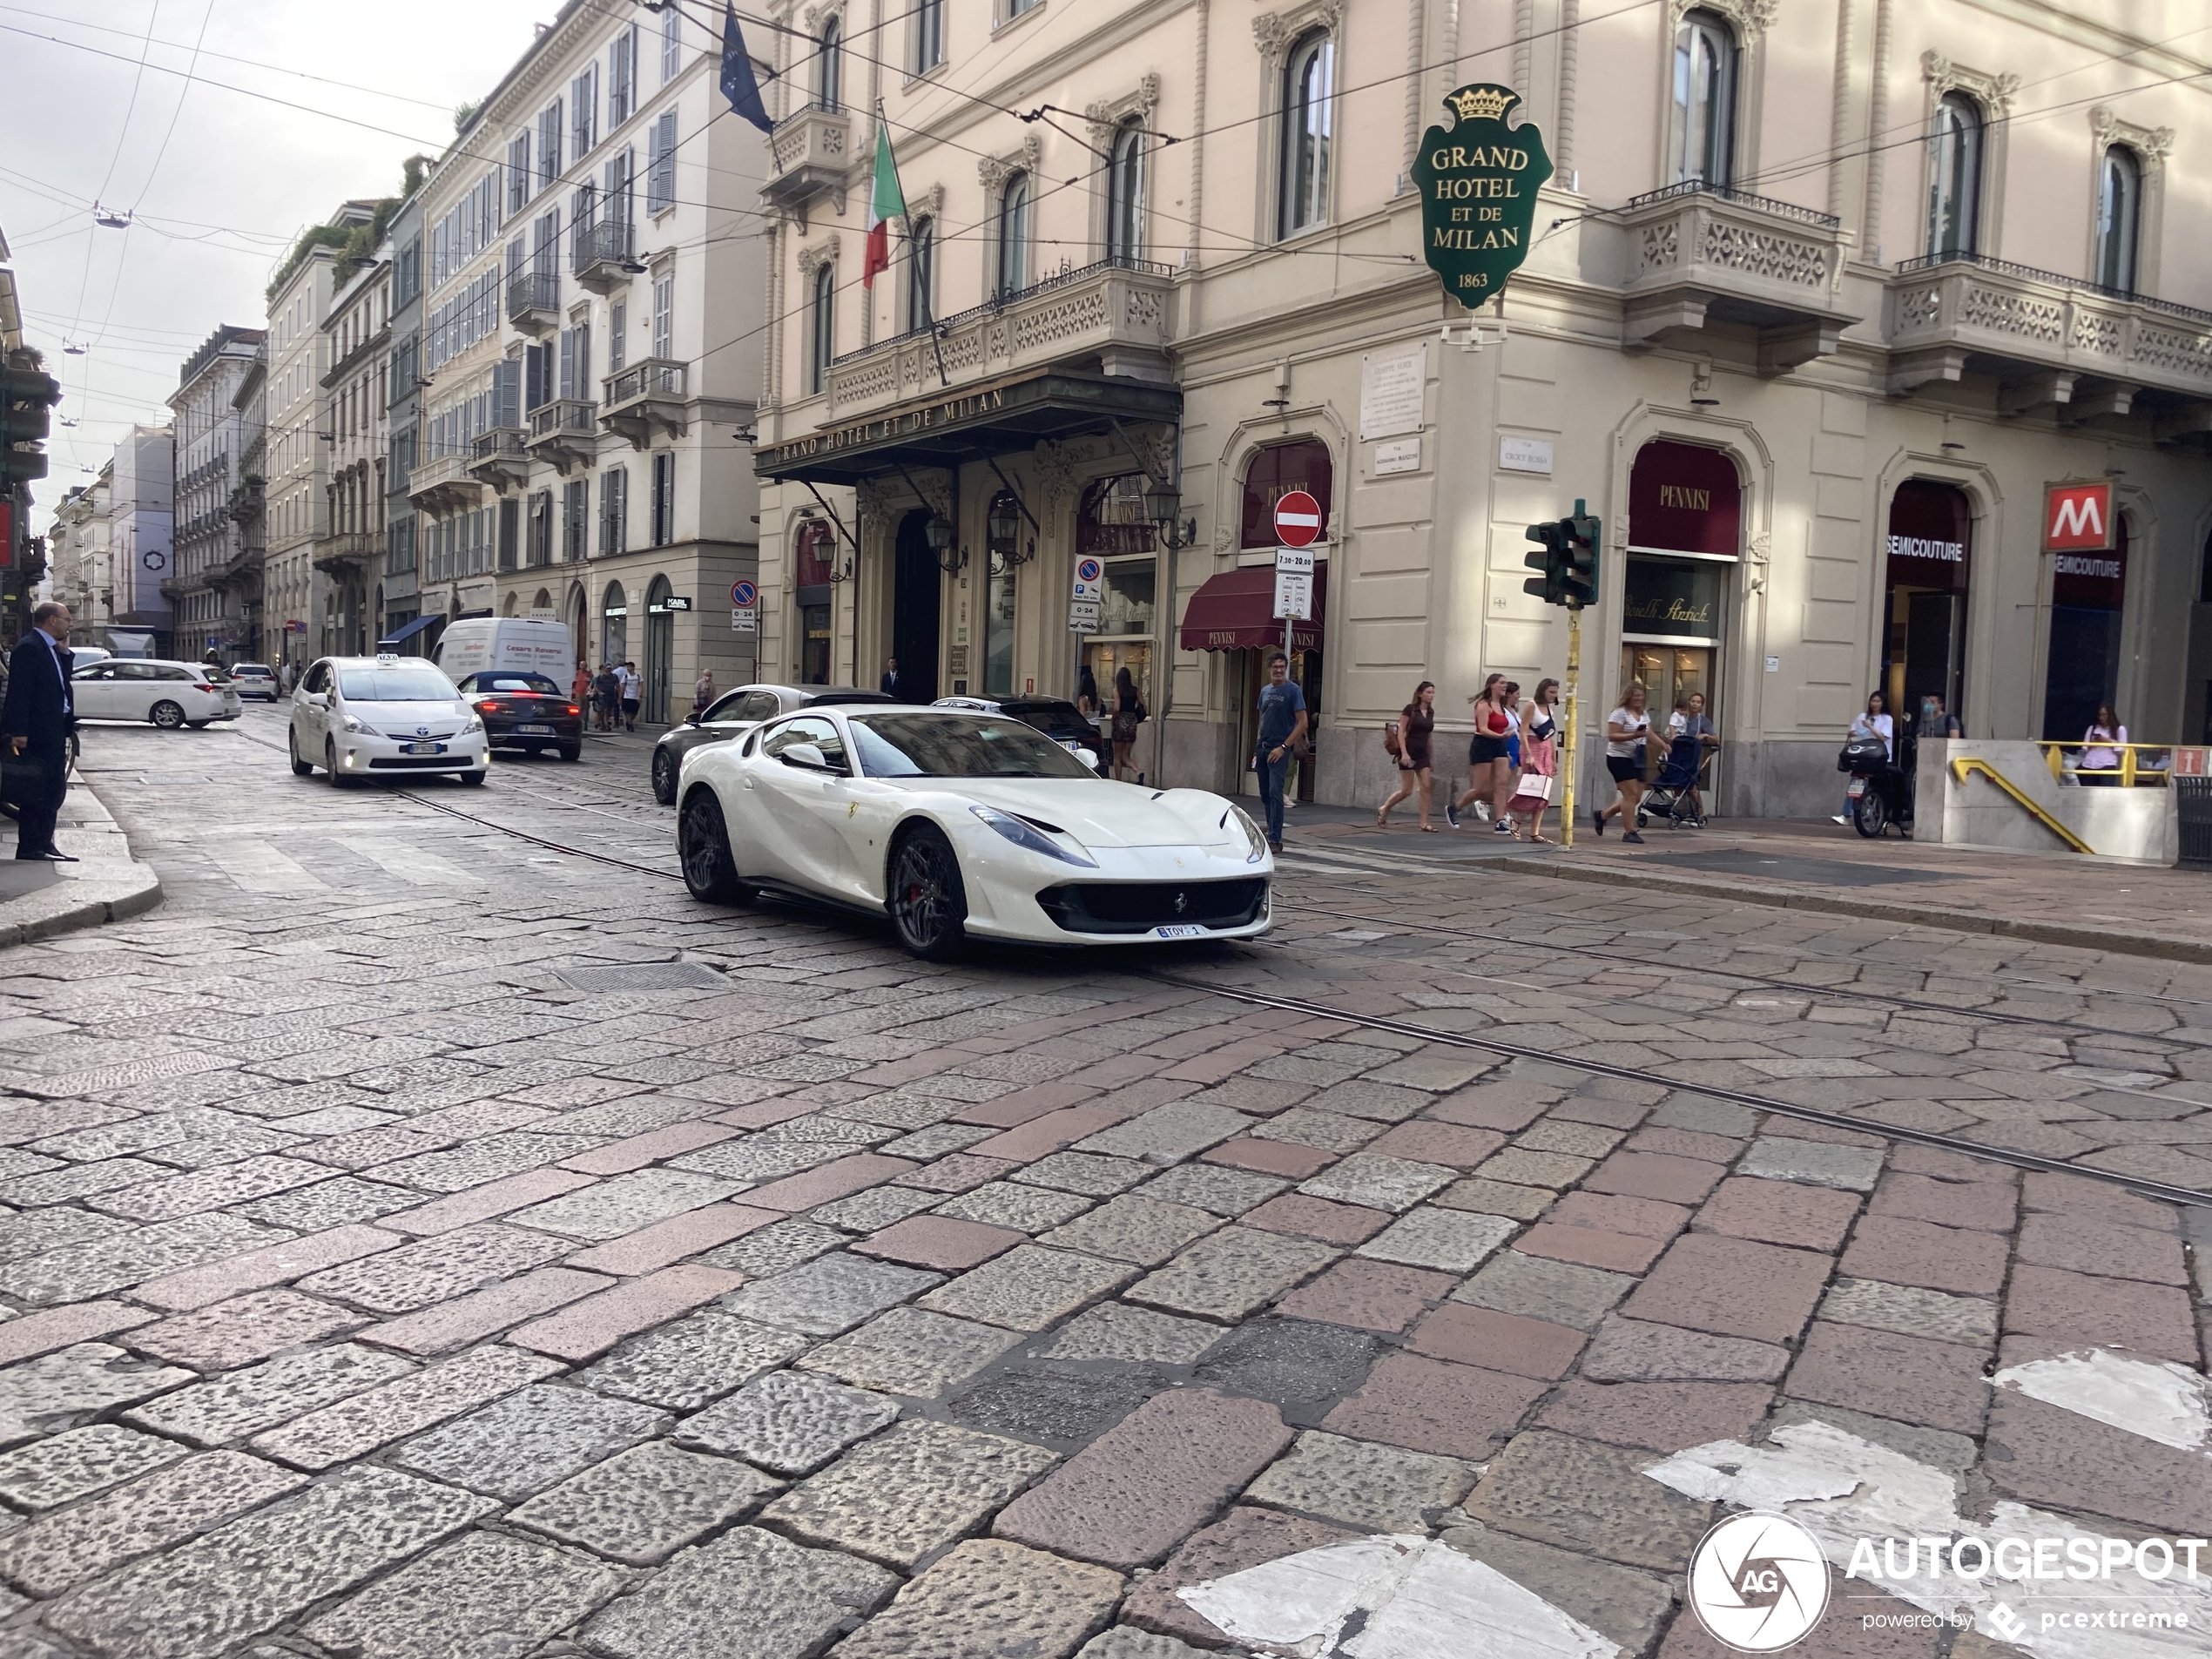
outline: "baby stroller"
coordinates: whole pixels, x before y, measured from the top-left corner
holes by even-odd
[[[1703,773],[1710,751],[1696,736],[1683,735],[1672,739],[1666,761],[1656,779],[1638,804],[1635,820],[1639,830],[1646,826],[1654,816],[1662,816],[1670,827],[1704,828],[1707,819],[1690,802],[1690,792],[1703,787]]]

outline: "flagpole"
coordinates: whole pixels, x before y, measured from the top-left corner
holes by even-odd
[[[949,388],[949,378],[934,314],[934,304],[930,292],[933,272],[919,273],[920,280],[914,283],[915,293],[921,308],[921,324],[928,332],[941,379],[941,388]],[[910,273],[914,273],[914,244],[911,233],[913,217],[910,208],[900,216],[902,222],[900,238],[910,263]],[[875,112],[880,132],[888,128],[882,101],[880,97],[876,101]],[[902,182],[900,195],[903,206],[904,200]],[[893,164],[895,174],[895,152]]]

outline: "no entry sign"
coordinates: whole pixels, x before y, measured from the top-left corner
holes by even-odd
[[[1279,543],[1294,548],[1308,547],[1318,538],[1322,527],[1321,508],[1315,497],[1303,489],[1291,489],[1280,497],[1274,509],[1274,524]]]

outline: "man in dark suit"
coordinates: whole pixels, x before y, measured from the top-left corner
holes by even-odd
[[[64,605],[49,600],[33,608],[31,630],[18,641],[11,655],[4,703],[0,703],[0,740],[11,759],[28,762],[43,786],[18,802],[17,859],[76,862],[54,843],[56,822],[67,785],[67,735],[73,722],[69,672],[71,657],[66,646],[71,620]]]

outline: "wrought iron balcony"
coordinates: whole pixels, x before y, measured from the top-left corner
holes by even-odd
[[[527,435],[522,428],[498,428],[476,435],[472,443],[469,469],[472,476],[501,494],[527,485],[530,459],[526,445]]]
[[[520,332],[536,338],[553,332],[559,325],[559,281],[557,271],[525,268],[509,278],[506,291],[506,312],[508,321]]]
[[[584,400],[563,399],[544,403],[530,412],[529,435],[524,443],[530,458],[551,462],[563,476],[574,464],[589,465],[596,455],[598,434],[596,406]]]
[[[605,401],[600,421],[603,427],[627,439],[637,450],[646,449],[657,430],[678,437],[686,430],[687,365],[682,361],[655,357],[645,359],[604,380]]]
[[[1958,381],[1969,371],[2000,380],[1999,407],[2013,414],[2047,405],[2070,419],[2128,413],[2139,388],[2212,398],[2212,313],[2146,296],[2121,293],[2058,273],[1965,253],[1901,261],[1889,285],[1887,331],[1892,354],[1889,390],[1899,395],[1932,383]]]
[[[482,498],[482,485],[469,471],[471,456],[456,453],[419,462],[411,471],[408,485],[409,499],[418,509],[440,514],[475,507]]]
[[[627,282],[637,272],[631,268],[637,265],[633,253],[634,229],[629,222],[615,219],[602,219],[586,223],[572,231],[572,260],[574,273],[580,284],[602,295]]]
[[[1055,274],[1025,290],[941,320],[935,328],[910,331],[835,360],[827,376],[827,415],[840,421],[912,398],[984,381],[1027,369],[1095,361],[1106,374],[1154,381],[1170,379],[1166,354],[1172,336],[1172,269],[1163,264],[1118,257]]]
[[[850,116],[846,111],[811,107],[796,113],[779,124],[771,138],[768,176],[760,193],[773,205],[799,211],[816,195],[833,190],[844,195],[850,158],[849,145]]]
[[[1621,218],[1628,239],[1623,345],[1632,348],[1654,345],[1667,334],[1702,331],[1716,321],[1757,328],[1760,372],[1776,374],[1837,350],[1842,329],[1860,319],[1842,309],[1838,287],[1843,253],[1840,223],[1833,215],[1694,179],[1630,199]]]

